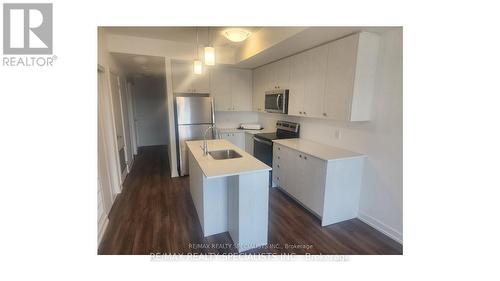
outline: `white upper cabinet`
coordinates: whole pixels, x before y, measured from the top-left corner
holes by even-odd
[[[372,101],[374,89],[377,62],[379,39],[376,34],[364,32],[352,35],[328,44],[328,61],[327,66],[325,94],[323,111],[322,115],[327,118],[339,120],[356,121],[366,121],[370,120]]]
[[[231,83],[231,78],[230,73],[228,69],[219,69],[215,68],[211,70],[210,80],[211,94],[212,98],[213,96],[216,111],[232,111]]]
[[[323,108],[323,102],[325,90],[325,85],[327,64],[326,59],[328,49],[326,45],[312,49],[306,52],[306,61],[307,59],[305,77],[303,111],[302,116],[311,117],[321,117]]]
[[[304,99],[305,83],[306,75],[307,57],[307,53],[301,53],[290,58],[290,76],[289,91],[288,114],[290,115],[303,116]]]
[[[323,102],[325,90],[326,66],[327,46],[321,46],[291,57],[290,70],[290,86],[288,110],[288,114],[292,115],[308,117],[321,117],[323,106]]]
[[[266,74],[266,70],[264,67],[260,67],[253,70],[253,92],[252,99],[253,111],[260,112],[264,112],[265,87]]]
[[[290,58],[283,59],[268,65],[268,79],[269,79],[266,90],[283,89],[288,89],[290,80]]]
[[[280,89],[289,89],[288,115],[350,121],[370,121],[372,101],[374,89],[379,44],[377,34],[362,32],[346,37],[264,66],[254,69],[254,90],[253,97],[254,111],[264,111],[264,101],[265,91]]]
[[[172,62],[172,84],[174,93],[210,93],[209,72],[207,69],[204,69],[202,74],[194,74],[193,69],[193,63],[189,62]]]
[[[232,69],[232,79],[231,83],[232,91],[232,100],[233,110],[238,111],[252,111],[252,71],[244,69]]]
[[[215,68],[211,70],[210,80],[211,96],[214,98],[216,111],[252,111],[252,70],[228,68]]]

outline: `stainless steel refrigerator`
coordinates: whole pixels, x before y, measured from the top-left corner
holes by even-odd
[[[179,175],[182,176],[189,174],[188,153],[186,141],[193,140],[203,140],[205,130],[215,124],[214,106],[213,99],[207,95],[201,96],[177,96],[175,100],[176,141],[177,149],[177,163]],[[211,129],[207,134],[207,139],[213,139],[215,136],[215,130]]]

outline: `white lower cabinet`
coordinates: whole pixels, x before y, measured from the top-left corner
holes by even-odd
[[[243,132],[222,132],[218,134],[221,139],[225,139],[229,141],[237,146],[242,149],[245,150],[245,133]]]
[[[322,226],[331,224],[357,217],[359,200],[359,196],[364,158],[350,158],[332,161],[326,161],[276,143],[273,146],[273,181],[275,185],[279,187],[289,195],[310,211],[321,218]]]
[[[253,155],[254,142],[253,138],[254,134],[250,133],[246,133],[244,134],[245,138],[245,151],[251,155]]]

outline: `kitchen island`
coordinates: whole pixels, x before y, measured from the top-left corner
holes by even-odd
[[[267,245],[268,231],[269,173],[271,168],[227,140],[207,140],[209,154],[205,155],[203,149],[203,141],[186,141],[189,151],[190,191],[201,226],[205,237],[228,231],[239,253],[240,252]]]

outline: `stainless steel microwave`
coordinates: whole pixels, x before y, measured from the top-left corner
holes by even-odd
[[[288,112],[288,106],[289,90],[272,90],[274,91],[269,91],[265,92],[265,110],[266,112],[277,113],[287,114]]]

